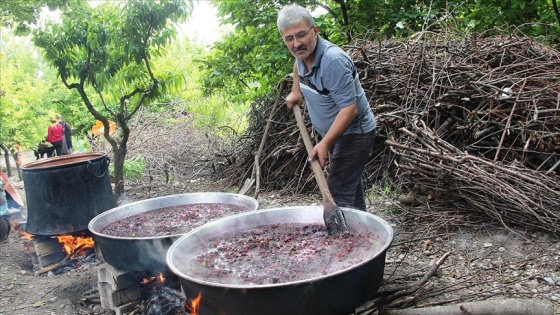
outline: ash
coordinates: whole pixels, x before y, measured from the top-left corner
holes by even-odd
[[[184,311],[185,299],[180,289],[180,285],[175,283],[168,284],[166,280],[166,283],[155,282],[148,284],[149,288],[148,289],[147,298],[138,305],[135,311],[130,314],[132,315],[182,315],[187,313]]]

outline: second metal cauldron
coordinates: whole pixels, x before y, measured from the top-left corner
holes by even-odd
[[[372,231],[379,239],[379,244],[371,249],[371,256],[362,262],[344,270],[323,276],[293,282],[263,285],[228,285],[212,282],[191,276],[189,268],[186,263],[191,253],[203,243],[218,239],[222,234],[278,223],[301,223],[314,224],[323,222],[323,206],[315,207],[289,207],[255,211],[231,216],[209,223],[186,234],[174,242],[167,252],[166,260],[170,270],[180,278],[183,291],[189,301],[201,294],[199,314],[208,315],[218,314],[237,315],[258,315],[262,314],[277,315],[336,315],[347,314],[371,298],[379,288],[383,279],[386,252],[393,238],[393,230],[386,221],[367,212],[343,208],[343,212],[351,231]]]
[[[172,195],[153,198],[122,205],[98,215],[89,222],[88,229],[93,233],[96,246],[104,261],[116,268],[129,271],[160,271],[167,270],[165,258],[168,249],[176,239],[183,235],[176,235],[145,237],[120,237],[103,234],[103,229],[110,224],[117,221],[134,215],[161,208],[199,203],[218,203],[242,206],[249,211],[258,209],[258,202],[253,198],[238,194],[214,192],[201,192]]]

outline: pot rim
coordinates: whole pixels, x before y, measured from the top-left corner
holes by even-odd
[[[75,165],[83,164],[99,158],[107,157],[107,153],[97,152],[81,152],[65,155],[57,156],[49,158],[31,162],[25,164],[20,167],[23,171],[41,170],[50,169],[62,166]]]
[[[102,225],[97,221],[101,221],[115,212],[123,211],[124,209],[151,202],[156,203],[162,200],[186,197],[194,198],[208,196],[229,196],[242,199],[253,205],[255,209],[258,209],[259,205],[258,201],[251,197],[244,195],[232,193],[218,192],[196,192],[194,193],[186,193],[169,195],[151,198],[132,202],[121,205],[103,212],[92,218],[88,224],[88,230],[96,236],[105,238],[106,239],[126,241],[156,240],[160,239],[177,238],[186,234],[184,233],[168,235],[137,237],[126,237],[110,235],[102,233],[100,230],[112,223],[119,220],[109,221],[99,229],[96,229],[96,225]],[[159,209],[157,208],[147,209],[138,213],[134,213],[119,219],[123,219],[137,214]],[[201,201],[195,203],[216,203],[214,202],[205,202]],[[186,205],[189,203],[183,203],[180,205]]]
[[[259,209],[252,211],[232,215],[209,222],[185,234],[176,240],[169,248],[166,255],[166,262],[170,270],[176,275],[184,279],[204,286],[228,289],[253,289],[274,288],[313,283],[345,273],[353,269],[355,269],[368,263],[386,252],[392,243],[394,233],[392,228],[386,220],[365,211],[341,207],[342,212],[351,212],[368,217],[381,224],[387,233],[387,237],[385,243],[373,255],[369,256],[361,262],[335,272],[315,277],[295,281],[261,285],[253,284],[229,284],[206,281],[202,279],[196,278],[186,275],[177,268],[174,263],[172,257],[173,253],[181,242],[202,230],[209,229],[226,221],[230,221],[240,217],[279,211],[299,209],[303,211],[317,209],[323,210],[323,206],[288,206],[279,208],[263,209]]]

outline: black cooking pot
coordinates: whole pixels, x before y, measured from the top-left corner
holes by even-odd
[[[190,255],[203,244],[219,239],[222,235],[233,232],[253,229],[257,227],[280,223],[294,223],[317,224],[323,223],[323,206],[315,207],[289,207],[255,211],[236,215],[217,220],[207,224],[186,234],[173,243],[166,254],[166,260],[170,270],[180,278],[182,288],[188,300],[193,300],[201,293],[198,314],[207,315],[219,314],[236,315],[255,315],[260,314],[277,315],[339,315],[353,312],[355,308],[372,298],[382,283],[385,263],[386,252],[393,238],[393,230],[387,222],[378,217],[363,211],[342,208],[350,231],[371,231],[378,237],[378,244],[371,248],[371,255],[363,261],[349,268],[326,275],[293,282],[261,285],[235,285],[212,282],[195,277],[187,262],[194,258]]]
[[[244,207],[248,212],[258,209],[258,202],[253,198],[240,194],[213,192],[201,192],[172,195],[148,199],[123,205],[102,213],[91,220],[88,226],[89,230],[94,236],[94,241],[102,259],[110,265],[120,270],[133,271],[167,271],[165,256],[167,251],[174,241],[184,234],[148,237],[118,237],[103,233],[104,228],[115,222],[131,216],[158,209],[175,206],[204,203],[217,203]],[[199,222],[193,229],[208,222]]]
[[[4,241],[8,236],[10,232],[11,228],[11,227],[10,223],[8,219],[4,217],[0,217],[0,242]]]
[[[28,216],[26,230],[30,234],[47,236],[64,234],[87,230],[89,221],[98,214],[117,206],[116,200],[113,194],[109,177],[109,158],[103,152],[89,152],[54,157],[25,164],[21,168],[26,196]]]

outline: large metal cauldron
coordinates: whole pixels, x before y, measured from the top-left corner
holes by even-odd
[[[93,233],[96,246],[104,261],[116,268],[128,271],[162,271],[167,270],[165,258],[167,251],[174,241],[184,234],[149,237],[120,237],[108,235],[102,232],[105,227],[114,222],[138,214],[167,207],[204,203],[216,203],[243,206],[249,211],[255,211],[258,207],[258,202],[253,198],[238,194],[214,192],[201,192],[172,195],[139,201],[120,206],[103,213],[92,219],[89,223],[88,228]],[[208,222],[201,222],[197,227]]]
[[[165,257],[170,270],[180,278],[183,290],[188,300],[195,299],[201,292],[198,313],[202,315],[224,314],[231,315],[256,315],[260,314],[297,315],[339,315],[349,313],[372,297],[382,284],[386,252],[393,238],[393,230],[385,220],[366,212],[342,208],[350,230],[355,231],[369,230],[378,236],[380,245],[372,249],[371,256],[362,262],[344,270],[323,276],[304,280],[285,283],[261,285],[228,285],[211,282],[190,275],[190,270],[186,263],[191,252],[201,244],[217,238],[227,233],[250,229],[266,225],[281,223],[301,223],[314,224],[323,222],[323,206],[315,207],[291,207],[262,210],[232,216],[211,222],[186,234],[173,243]]]
[[[89,221],[98,214],[115,207],[117,203],[112,191],[109,175],[109,158],[103,152],[90,152],[66,155],[41,160],[25,164],[21,168],[26,195],[28,216],[26,230],[30,234],[47,236],[64,234],[87,230]]]

